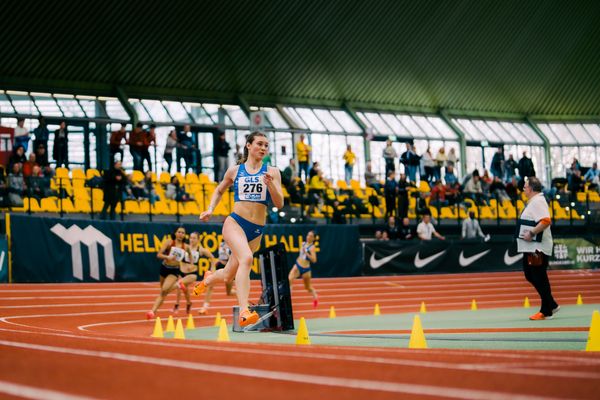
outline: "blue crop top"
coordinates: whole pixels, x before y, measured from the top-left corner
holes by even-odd
[[[263,182],[262,176],[268,171],[268,167],[264,162],[259,171],[255,174],[248,173],[245,167],[245,163],[240,165],[233,185],[235,202],[243,201],[256,202],[261,204],[268,205],[270,198],[267,186]]]

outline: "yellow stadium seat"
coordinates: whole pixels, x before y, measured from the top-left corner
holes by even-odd
[[[131,175],[133,183],[134,182],[139,182],[143,180],[144,179],[144,175],[143,172],[136,170],[134,170]]]
[[[208,176],[209,175],[203,174],[205,173],[200,173],[199,176],[199,182],[202,183],[211,183],[211,181]]]
[[[429,192],[432,190],[427,182],[428,181],[420,181],[418,189],[421,192]]]
[[[85,180],[86,178],[85,171],[79,168],[75,168],[71,170],[72,179],[74,180],[76,179],[81,180]]]
[[[349,190],[347,183],[343,180],[337,180],[336,184],[339,189],[344,190]]]
[[[185,215],[198,215],[200,214],[200,210],[197,202],[195,201],[189,201],[185,203],[185,208],[184,206],[185,211]]]
[[[511,205],[507,207],[500,207],[499,212],[499,217],[502,219],[515,219],[517,214],[516,213],[516,208]]]
[[[159,182],[162,184],[166,184],[170,183],[171,179],[171,177],[169,173],[164,171],[160,174]]]
[[[58,178],[69,179],[69,170],[66,168],[62,167],[58,167],[55,171],[55,178]]]
[[[91,179],[94,177],[99,177],[101,176],[100,172],[96,169],[91,168],[86,171],[86,176],[87,180]]]
[[[492,208],[487,206],[483,206],[480,210],[480,218],[485,219],[496,219],[496,208]]]
[[[23,207],[25,211],[29,211],[31,208],[31,212],[37,212],[41,211],[40,205],[37,199],[32,197],[32,198],[25,197],[23,200],[24,200],[24,205]]]
[[[74,204],[75,212],[82,213],[89,213],[91,212],[91,208],[90,204],[89,199],[84,199],[75,197],[74,202]]]
[[[586,193],[582,192],[578,192],[577,195],[577,201],[580,202],[585,203],[587,199],[587,197]]]
[[[72,213],[76,212],[75,207],[72,200],[69,198],[61,198],[63,199],[58,199],[58,203],[59,211],[60,211],[62,206],[62,211],[66,213]]]
[[[456,219],[457,217],[457,213],[455,207],[448,206],[446,207],[442,207],[440,211],[440,218],[445,219]]]
[[[125,213],[130,214],[139,214],[139,205],[137,200],[126,200],[125,203]]]
[[[89,193],[89,189],[84,187],[74,187],[73,195],[76,200],[78,198],[84,200],[89,201],[90,196]]]
[[[48,197],[46,198],[42,198],[41,201],[40,205],[41,211],[55,213],[59,211],[59,209],[57,203],[57,198],[55,197]]]

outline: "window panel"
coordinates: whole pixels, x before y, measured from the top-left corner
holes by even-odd
[[[528,124],[522,123],[512,123],[513,126],[518,129],[518,130],[526,139],[528,143],[534,144],[538,144],[542,145],[543,141],[539,136]]]
[[[424,133],[430,138],[434,138],[438,139],[442,137],[441,136],[437,130],[429,121],[429,119],[423,116],[413,116],[413,118],[417,124],[421,127]]]
[[[315,114],[324,125],[328,132],[343,132],[344,130],[331,114],[329,110],[313,108]]]
[[[573,136],[579,144],[589,144],[593,143],[591,138],[581,124],[566,124],[564,128],[568,129]]]
[[[129,117],[125,110],[121,104],[117,99],[112,99],[108,98],[102,99],[101,98],[98,100],[105,100],[105,106],[107,114],[111,118],[122,120],[129,120]]]
[[[48,96],[33,96],[34,101],[38,109],[43,116],[57,117],[62,117],[63,115],[56,102],[52,97]]]
[[[552,177],[554,178],[559,177],[564,177],[565,170],[562,158],[563,148],[560,146],[552,146],[550,149],[551,159],[550,161]]]
[[[239,106],[231,105],[223,105],[223,107],[227,112],[228,115],[232,121],[236,126],[240,126],[247,127],[251,124],[247,116],[244,112]]]
[[[583,167],[591,167],[594,161],[595,163],[596,159],[596,150],[594,146],[582,146],[580,147],[579,148],[581,157],[579,161],[580,161],[580,165]]]
[[[584,124],[583,126],[586,131],[590,136],[592,139],[592,143],[596,144],[600,144],[600,125],[594,124]]]
[[[39,115],[39,112],[37,108],[34,103],[28,95],[15,94],[11,94],[10,97],[12,100],[12,104],[17,114],[34,115]]]
[[[393,135],[394,133],[392,130],[385,122],[378,113],[368,112],[364,116],[372,123],[370,125],[374,127],[375,131],[380,134],[387,135]]]
[[[507,129],[505,125],[509,124],[498,122],[499,121],[487,120],[489,121],[484,121],[491,131],[495,133],[501,143],[509,143],[513,142],[517,143],[522,142],[527,142],[522,139],[520,133],[516,136],[512,134],[511,129]]]
[[[6,95],[2,93],[0,93],[0,112],[3,113],[15,113],[15,111],[10,101]]]
[[[289,161],[293,156],[293,138],[291,132],[278,132],[270,132],[270,150],[272,154],[272,165],[277,167],[281,170],[285,169],[289,165]]]
[[[558,145],[561,143],[560,141],[554,132],[551,128],[549,124],[538,124],[538,127],[546,137],[551,145]]]
[[[394,134],[399,137],[406,138],[412,137],[405,127],[399,121],[394,114],[386,113],[381,113],[380,116],[391,129]]]
[[[474,126],[470,120],[464,119],[453,119],[453,122],[464,132],[466,140],[471,141],[479,141],[486,140],[481,134],[478,129]]]
[[[362,133],[362,130],[349,114],[342,110],[331,110],[331,113],[342,127],[345,132],[352,133]]]
[[[218,117],[215,115],[216,120],[213,121],[212,117],[207,112],[202,106],[201,104],[197,103],[188,103],[186,102],[182,104],[184,107],[194,120],[195,123],[205,125],[212,125],[218,123]]]
[[[74,99],[69,99],[57,98],[57,102],[63,113],[65,117],[75,117],[82,118],[86,116],[78,101]]]
[[[472,173],[476,169],[482,172],[483,168],[482,148],[478,146],[467,146],[466,151],[467,161],[466,159],[467,169],[466,173]]]
[[[433,117],[426,117],[429,121],[437,130],[443,138],[453,140],[457,140],[458,136],[441,118]]]
[[[568,129],[567,129],[565,125],[561,124],[550,124],[550,128],[555,134],[559,140],[560,144],[577,144],[577,143],[575,139]]]
[[[426,133],[422,131],[422,130],[412,117],[408,115],[397,115],[397,116],[401,123],[405,126],[409,133],[409,137],[427,138],[428,137]]]
[[[332,177],[332,172],[330,147],[329,136],[328,134],[314,134],[307,135],[307,139],[312,148],[311,158],[311,162],[318,161],[324,174],[324,178],[328,179]]]
[[[105,117],[104,112],[101,105],[98,101],[94,100],[86,100],[80,99],[79,102],[80,105],[84,111],[88,118]]]
[[[129,99],[129,102],[133,107],[136,112],[138,117],[140,121],[150,122],[152,119],[147,111],[140,101],[136,99]]]
[[[300,116],[307,124],[309,129],[313,131],[320,131],[322,132],[327,130],[323,124],[319,120],[316,116],[311,109],[305,108],[299,108],[301,107],[295,109]]]
[[[308,129],[307,125],[302,118],[297,112],[294,108],[288,107],[284,107],[284,111],[286,112],[288,116],[294,123],[298,128],[303,129]]]
[[[471,120],[472,123],[479,132],[482,137],[486,140],[490,142],[503,142],[497,134],[487,125],[486,121],[480,120]]]
[[[186,110],[182,103],[173,101],[163,101],[162,104],[164,105],[168,112],[175,122],[190,123],[191,121],[189,115]]]
[[[277,110],[278,109],[270,108],[262,108],[263,111],[265,111],[267,118],[271,124],[271,126],[277,129],[289,129],[289,126]]]
[[[168,122],[172,122],[172,120],[169,116],[166,110],[163,106],[160,101],[154,100],[142,100],[142,103],[150,116],[150,121],[161,122],[163,123]]]

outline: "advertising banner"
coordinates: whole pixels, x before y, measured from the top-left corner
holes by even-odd
[[[156,256],[163,242],[170,239],[170,235],[180,225],[175,223],[117,222],[60,219],[21,215],[11,215],[13,267],[13,282],[148,281],[157,281],[160,262]],[[266,247],[283,242],[288,254],[288,264],[291,269],[308,229],[315,229],[317,234],[317,261],[312,270],[315,277],[338,277],[359,275],[362,261],[358,228],[351,226],[323,226],[267,225],[261,245]],[[182,224],[188,234],[194,231],[199,232],[200,244],[216,255],[221,239],[221,224]],[[210,267],[209,259],[202,259],[200,266],[201,274]],[[252,277],[258,278],[258,264],[255,259]]]
[[[0,283],[8,283],[8,245],[6,237],[1,237],[0,240]]]

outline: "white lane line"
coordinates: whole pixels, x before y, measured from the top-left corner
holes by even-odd
[[[463,389],[450,387],[400,383],[365,379],[343,378],[338,377],[287,372],[195,362],[163,358],[143,356],[104,351],[86,350],[63,347],[42,345],[19,342],[0,340],[0,345],[31,350],[122,361],[127,362],[153,365],[206,372],[206,373],[232,375],[253,378],[341,388],[388,392],[402,394],[434,396],[462,399],[480,399],[489,400],[520,399],[524,400],[545,399],[553,399],[543,396],[519,395],[512,393],[482,390]]]
[[[582,372],[575,375],[568,373],[563,377],[563,371],[552,370],[541,373],[539,369],[527,369],[527,364],[518,372],[514,372],[509,368],[503,371],[498,371],[480,363],[448,363],[444,362],[389,358],[358,355],[325,354],[328,349],[349,351],[348,347],[336,346],[326,346],[318,353],[295,352],[293,346],[279,345],[274,348],[265,349],[265,348],[254,349],[249,346],[258,346],[262,344],[246,343],[240,343],[241,347],[217,347],[200,343],[160,341],[147,341],[124,338],[89,336],[81,336],[72,334],[20,331],[24,333],[37,334],[44,336],[56,336],[67,338],[106,342],[114,342],[130,344],[191,349],[195,350],[251,354],[287,357],[292,357],[308,359],[343,361],[423,368],[443,369],[523,375],[536,375],[588,379],[596,380],[600,378],[600,374]],[[565,358],[531,354],[526,361],[536,360],[547,360],[558,361],[564,359],[575,362],[579,361],[586,365],[589,359]],[[364,347],[366,351],[379,350],[389,353],[394,350],[399,353],[409,356],[416,355],[415,350],[403,349],[396,349],[368,348]],[[426,354],[449,354],[443,349],[429,349]],[[0,328],[0,331],[11,332],[16,331]],[[464,357],[467,352],[457,353]],[[491,357],[495,357],[495,354],[487,354]],[[284,350],[277,350],[280,346]],[[481,353],[472,353],[478,356]],[[596,362],[589,365],[597,365]]]
[[[64,392],[47,389],[43,389],[35,387],[19,384],[9,382],[0,380],[0,392],[8,395],[22,398],[38,400],[38,399],[53,400],[90,400],[95,399],[91,397],[69,394]]]

